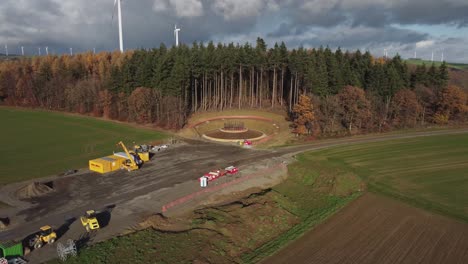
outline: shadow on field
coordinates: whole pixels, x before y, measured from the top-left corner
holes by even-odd
[[[60,239],[70,228],[70,227],[77,219],[76,217],[72,217],[72,218],[67,219],[64,224],[63,224],[58,228],[56,230],[57,238]]]
[[[105,209],[96,214],[96,218],[98,221],[101,229],[107,226],[108,226],[111,219],[111,214],[115,206],[113,203],[112,205],[108,205]]]

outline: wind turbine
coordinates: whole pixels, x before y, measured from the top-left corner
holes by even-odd
[[[122,52],[124,51],[123,42],[122,22],[122,17],[121,4],[121,0],[114,0],[114,11],[117,4],[118,14],[119,32],[119,41],[120,51]],[[112,20],[113,20],[114,13],[113,11]]]
[[[180,46],[179,45],[179,34],[180,28],[177,28],[177,25],[175,25],[174,32],[174,34],[176,42],[176,47]]]
[[[414,53],[414,57],[416,60],[417,56],[417,53],[415,49]]]
[[[46,46],[45,48],[46,52],[47,57],[49,54],[48,50],[48,46]]]
[[[5,46],[5,52],[6,56],[10,55],[8,53],[8,47],[6,43]]]
[[[24,56],[24,47],[22,45],[21,48],[22,56]]]
[[[441,58],[441,62],[444,62],[444,52],[442,49]]]
[[[434,60],[434,51],[432,51],[431,61],[433,62]]]
[[[70,55],[73,56],[73,48],[70,47]]]
[[[41,55],[41,49],[42,48],[38,47],[38,53],[40,57]]]

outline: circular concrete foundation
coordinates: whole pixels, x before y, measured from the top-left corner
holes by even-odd
[[[264,132],[248,129],[245,131],[240,132],[238,131],[234,132],[230,131],[226,131],[221,129],[217,129],[208,132],[202,135],[203,138],[210,140],[221,142],[236,142],[241,141],[246,139],[252,141],[253,141],[259,140],[267,136],[263,133]]]

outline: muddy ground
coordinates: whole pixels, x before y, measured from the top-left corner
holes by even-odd
[[[367,193],[339,212],[326,222],[320,225],[273,256],[263,261],[263,263],[273,264],[286,263],[358,263],[362,264],[369,263],[406,263],[410,264],[419,263],[468,263],[468,225],[446,217],[437,215],[376,194]]]
[[[42,197],[38,197],[27,200],[18,200],[15,196],[16,190],[32,182],[15,183],[0,188],[0,200],[11,207],[0,209],[0,217],[10,217],[10,224],[6,230],[0,232],[0,240],[20,240],[33,233],[44,225],[51,225],[57,229],[62,236],[58,241],[63,241],[69,238],[78,239],[85,233],[84,228],[75,220],[87,210],[91,209],[103,211],[101,215],[105,227],[90,238],[82,239],[98,242],[135,229],[139,223],[147,217],[161,212],[162,205],[199,190],[198,178],[209,170],[234,165],[253,172],[256,170],[255,165],[272,160],[279,162],[289,159],[291,155],[304,151],[325,148],[338,145],[440,134],[459,133],[468,133],[467,129],[458,130],[372,136],[323,141],[307,145],[293,146],[272,150],[243,149],[236,146],[210,143],[201,141],[188,141],[172,146],[168,150],[159,153],[141,169],[130,173],[121,171],[103,175],[84,171],[75,175],[44,178],[44,182],[53,182],[54,191]],[[39,263],[55,257],[55,246],[48,246],[27,256],[31,263]],[[247,183],[251,185],[242,188],[254,187],[261,182],[254,182]],[[175,209],[190,209],[186,205]]]

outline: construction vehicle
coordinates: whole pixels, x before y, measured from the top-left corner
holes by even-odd
[[[220,169],[213,171],[211,171],[201,176],[207,178],[208,182],[214,181],[215,180],[226,175],[233,175],[239,172],[239,170],[238,168],[233,166],[229,166],[228,168],[227,166],[224,170]],[[201,181],[201,178],[200,179]]]
[[[96,217],[96,212],[93,210],[89,210],[87,211],[86,211],[85,215],[80,217],[81,222],[82,224],[85,228],[87,232],[91,231],[92,230],[96,230],[100,228],[99,222],[98,221]]]
[[[0,243],[0,258],[10,259],[24,256],[24,252],[23,245],[21,242],[16,242],[11,241],[7,242],[4,242]]]
[[[150,160],[150,150],[152,147],[153,146],[145,145],[135,145],[134,147],[134,151],[139,157],[142,161],[146,162]]]
[[[41,226],[40,230],[29,242],[30,247],[36,249],[40,248],[45,244],[53,244],[57,238],[57,235],[55,231],[49,226],[47,225],[42,227]]]
[[[120,145],[125,152],[125,154],[127,158],[122,164],[122,165],[121,169],[125,169],[130,172],[131,171],[138,170],[139,168],[139,164],[136,163],[139,162],[140,164],[140,166],[142,162],[138,155],[134,153],[130,153],[123,142],[121,141],[117,144]],[[119,153],[114,153],[114,155],[117,155]]]

